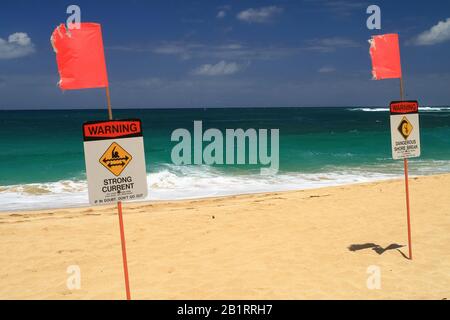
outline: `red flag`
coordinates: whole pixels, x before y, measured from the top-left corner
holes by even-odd
[[[96,23],[81,23],[70,25],[68,30],[63,23],[55,29],[51,37],[51,42],[55,52],[60,78],[59,87],[64,90],[108,87],[108,81],[101,30],[101,25]]]
[[[370,53],[372,60],[373,70],[372,68],[373,79],[378,80],[393,78],[402,78],[402,73],[400,56],[399,39],[398,34],[384,34],[386,35],[373,36],[371,40],[369,40],[370,45]]]

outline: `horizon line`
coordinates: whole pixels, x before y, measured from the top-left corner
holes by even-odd
[[[258,107],[252,106],[229,106],[217,107],[213,106],[205,107],[114,107],[113,110],[179,110],[202,109],[272,109],[281,108],[285,109],[312,108],[384,108],[389,108],[389,105],[373,105],[369,106],[353,105],[349,105],[347,106],[275,106],[277,107],[269,106],[262,106]],[[0,112],[3,111],[96,111],[107,110],[106,106],[103,108],[94,108],[90,107],[86,108],[75,108],[71,107],[67,108],[56,107],[32,108],[0,108]],[[449,107],[450,104],[446,105],[423,105],[420,107]]]

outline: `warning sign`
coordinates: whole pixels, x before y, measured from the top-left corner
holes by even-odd
[[[132,159],[132,156],[124,149],[118,144],[114,142],[106,151],[99,160],[102,165],[112,173],[116,176],[119,176]]]
[[[390,106],[391,116],[391,129],[392,151],[393,159],[401,159],[419,157],[421,153],[420,144],[420,134],[418,106],[418,101],[400,101],[398,102],[392,102]]]
[[[398,129],[401,134],[404,138],[406,140],[409,136],[411,133],[413,129],[413,127],[407,118],[408,117],[403,117],[402,121],[401,121],[399,126]]]
[[[115,203],[119,201],[123,201],[144,199],[147,195],[147,184],[145,160],[143,138],[140,120],[122,120],[118,121],[102,121],[85,123],[83,126],[84,146],[87,177],[90,203],[94,205],[99,205]]]

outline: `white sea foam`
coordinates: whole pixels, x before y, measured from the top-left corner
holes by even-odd
[[[361,108],[350,108],[346,110],[350,111],[354,111],[371,112],[388,112],[391,110],[388,108],[376,108],[365,107]],[[422,112],[450,112],[450,107],[419,107],[419,111]]]
[[[419,111],[424,112],[439,112],[444,111],[448,112],[450,111],[450,107],[421,107],[420,106]]]
[[[209,172],[187,169],[194,172],[190,175],[181,175],[168,170],[164,170],[148,175],[149,195],[148,200],[167,200],[197,198],[263,192],[314,188],[337,185],[370,181],[388,178],[394,176],[389,174],[368,173],[364,175],[357,173],[345,172],[333,173],[307,174],[294,173],[288,174],[281,174],[271,177],[256,175],[220,175]],[[1,211],[26,210],[33,210],[55,208],[88,206],[88,200],[87,185],[86,181],[62,181],[50,183],[0,187],[0,201],[2,205]]]
[[[146,200],[165,200],[188,199],[265,192],[284,191],[316,188],[374,181],[402,177],[402,162],[391,162],[377,165],[349,168],[325,167],[321,173],[282,173],[272,176],[262,176],[257,173],[253,174],[224,174],[224,171],[205,166],[179,166],[167,165],[157,172],[148,174],[149,196]],[[0,186],[0,202],[2,206],[1,211],[30,210],[88,206],[87,181],[60,181],[58,182],[9,186]],[[423,175],[450,172],[450,161],[430,161],[416,160],[411,167],[411,175]]]
[[[389,108],[353,108],[349,109],[346,110],[350,111],[355,111],[372,112],[388,112],[389,110]]]

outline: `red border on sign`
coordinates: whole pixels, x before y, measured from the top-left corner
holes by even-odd
[[[419,105],[417,101],[395,101],[390,103],[390,110],[391,114],[400,114],[417,113],[419,108]]]
[[[138,120],[118,120],[116,121],[109,121],[99,122],[87,123],[83,125],[83,134],[85,139],[107,139],[123,137],[143,135],[142,134],[141,122]]]

